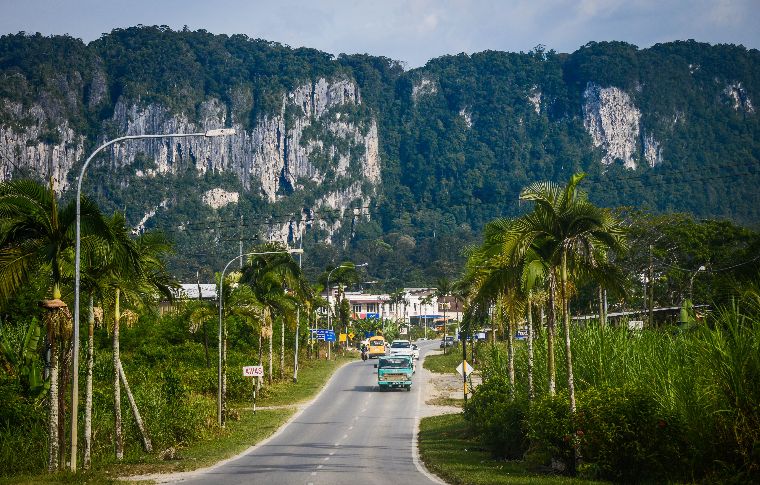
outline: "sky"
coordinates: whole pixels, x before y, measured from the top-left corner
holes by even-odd
[[[590,41],[622,40],[644,48],[660,42],[691,39],[704,42],[742,44],[748,48],[760,48],[760,0],[310,0],[211,0],[204,2],[193,0],[78,0],[0,0],[0,34],[18,33],[67,34],[89,42],[114,29],[139,25],[166,25],[176,30],[186,26],[192,30],[203,29],[216,34],[244,34],[296,47],[311,47],[331,53],[367,53],[403,61],[407,68],[419,67],[431,59],[445,54],[472,53],[487,50],[526,52],[539,45],[561,52],[571,52]]]

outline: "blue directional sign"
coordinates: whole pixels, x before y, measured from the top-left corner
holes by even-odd
[[[380,314],[378,313],[366,313],[366,319],[378,319],[380,318]]]
[[[326,329],[313,329],[311,330],[312,336],[312,338],[316,338],[318,340],[326,340],[326,336],[328,332],[332,332],[334,337],[334,332],[331,331]]]
[[[335,332],[331,330],[327,330],[324,336],[324,340],[328,342],[332,342],[336,341],[336,336]]]

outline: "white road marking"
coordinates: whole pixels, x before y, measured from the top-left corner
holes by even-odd
[[[318,464],[317,469],[319,469],[323,468],[323,465],[319,465]]]
[[[353,429],[355,427],[351,426],[348,428],[349,431]]]
[[[346,433],[343,437],[343,439],[346,439],[348,436]]]
[[[324,458],[323,457],[323,461],[327,461],[331,458],[329,456]]]
[[[316,476],[317,474],[316,470],[315,472],[311,472],[311,476]]]
[[[333,451],[328,454],[332,456],[333,455],[334,455],[335,452]]]

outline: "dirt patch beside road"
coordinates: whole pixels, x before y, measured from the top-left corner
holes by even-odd
[[[424,403],[421,407],[421,417],[432,416],[436,415],[458,413],[462,412],[463,397],[463,385],[462,378],[458,373],[448,374],[433,373],[426,369],[421,364],[417,366],[417,372],[420,376],[422,383],[422,398]],[[472,376],[472,385],[476,387],[480,384],[480,376],[476,374]],[[468,398],[471,394],[471,389],[470,382],[468,382]],[[441,352],[432,352],[427,355],[434,355]]]

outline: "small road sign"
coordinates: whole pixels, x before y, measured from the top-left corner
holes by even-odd
[[[245,366],[241,369],[243,369],[243,377],[264,377],[264,366]]]
[[[466,376],[473,372],[473,367],[466,361],[464,361],[458,365],[456,369],[457,372],[461,375],[463,375],[463,370],[467,374],[464,374]]]
[[[333,342],[336,341],[336,336],[335,332],[331,330],[327,330],[324,336],[324,340],[329,342]]]
[[[352,332],[351,331],[348,335],[349,339],[353,339],[355,334]]]

